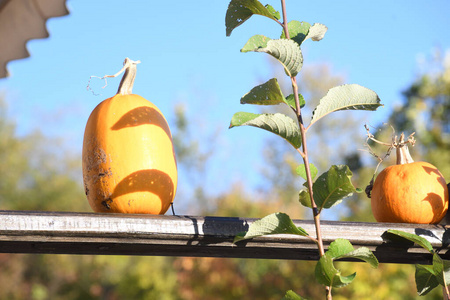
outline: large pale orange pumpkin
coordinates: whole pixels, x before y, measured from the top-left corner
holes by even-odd
[[[378,222],[412,223],[429,224],[435,224],[440,222],[445,216],[448,209],[449,194],[445,179],[436,167],[429,163],[425,162],[413,162],[406,145],[401,143],[397,150],[397,164],[386,168],[378,175],[374,183],[371,196],[372,211],[375,218]]]
[[[95,212],[134,213],[163,214],[168,210],[175,196],[177,185],[177,167],[170,129],[161,111],[152,103],[138,95],[131,94],[136,70],[136,63],[127,59],[124,65],[126,70],[118,92],[115,96],[101,102],[92,112],[87,122],[84,137],[82,157],[83,177],[86,194],[90,205]]]

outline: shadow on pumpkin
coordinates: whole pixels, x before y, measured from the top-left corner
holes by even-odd
[[[155,109],[147,106],[142,106],[131,110],[122,116],[111,128],[113,130],[119,130],[125,128],[138,126],[142,125],[149,124],[161,127],[170,138],[171,136],[170,129],[165,119],[161,113]]]
[[[150,192],[158,196],[162,199],[169,199],[173,196],[174,192],[174,184],[170,176],[163,172],[158,170],[152,169],[148,169],[144,170],[140,170],[132,173],[120,181],[118,185],[116,186],[112,195],[112,198],[118,197],[129,193],[140,192]]]
[[[427,193],[427,196],[421,201],[427,201],[429,202],[432,209],[434,215],[436,216],[441,215],[445,207],[445,202],[443,198],[439,195],[435,193]]]
[[[435,193],[428,193],[426,197],[422,200],[427,201],[431,203],[433,209],[433,213],[438,214],[442,210],[446,203],[442,203],[442,205],[436,206],[435,203],[443,202],[441,196]],[[437,169],[424,166],[423,165],[423,169],[424,169],[426,173],[430,174],[434,173],[437,176],[436,179],[439,183],[441,183],[445,190],[445,185],[446,185],[445,181],[441,174]]]
[[[438,178],[442,177],[442,175],[438,170],[438,169],[425,166],[423,166],[423,170],[424,169],[426,173],[430,174],[435,173],[438,177]]]

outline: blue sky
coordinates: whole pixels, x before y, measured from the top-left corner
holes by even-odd
[[[18,125],[18,133],[23,134],[38,128],[49,136],[62,136],[75,154],[81,152],[84,127],[90,113],[97,104],[115,93],[120,79],[108,80],[109,86],[101,91],[101,81],[94,86],[100,97],[86,90],[89,77],[115,73],[119,70],[125,57],[141,61],[133,92],[155,103],[171,122],[174,105],[185,101],[189,116],[194,117],[199,140],[219,128],[217,154],[208,168],[209,185],[224,189],[233,181],[249,177],[250,186],[258,184],[259,179],[254,168],[262,163],[259,155],[266,133],[253,128],[227,130],[232,114],[242,110],[251,111],[252,107],[239,105],[239,99],[255,85],[271,78],[271,68],[264,53],[239,53],[242,47],[253,34],[263,34],[273,38],[279,37],[281,28],[274,22],[257,15],[233,31],[231,37],[225,37],[225,15],[229,1],[116,1],[74,1],[68,0],[69,16],[49,20],[47,25],[51,38],[30,41],[27,47],[32,57],[8,63],[9,77],[0,81],[0,92],[6,96],[10,111]],[[386,118],[395,103],[402,99],[400,93],[416,77],[418,57],[429,55],[435,46],[444,50],[450,48],[449,19],[450,2],[445,0],[429,1],[344,1],[311,1],[287,0],[288,19],[326,24],[329,30],[321,42],[306,42],[303,48],[305,65],[322,62],[329,63],[336,72],[346,74],[347,83],[357,83],[377,92],[385,106],[369,116],[368,122],[379,122]],[[266,2],[279,9],[279,1]]]

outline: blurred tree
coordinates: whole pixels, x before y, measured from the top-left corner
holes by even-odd
[[[396,108],[389,119],[388,123],[392,125],[399,134],[404,131],[409,133],[416,132],[415,137],[417,142],[412,154],[418,160],[425,160],[437,166],[443,174],[445,178],[450,179],[450,70],[450,49],[443,54],[439,49],[435,49],[434,56],[424,62],[422,73],[414,83],[404,91],[405,102],[400,106]]]
[[[40,255],[0,254],[1,282],[0,299],[243,299],[280,299],[289,288],[310,299],[323,298],[322,290],[315,281],[313,269],[316,262],[279,260],[166,257]],[[58,141],[49,139],[38,132],[18,137],[13,123],[9,120],[4,103],[0,101],[0,209],[90,211],[81,186],[80,176],[75,178],[72,174],[80,173],[79,159],[66,154]],[[255,217],[261,217],[275,211],[288,212],[293,218],[309,218],[309,214],[298,204],[297,194],[300,182],[294,168],[300,163],[288,144],[270,137],[264,149],[265,165],[262,170],[266,179],[264,187],[257,191],[250,191],[242,184],[237,183],[224,193],[217,195],[207,195],[202,184],[208,160],[214,157],[214,148],[202,148],[197,136],[192,134],[191,120],[187,116],[185,107],[176,106],[173,133],[180,168],[189,175],[189,185],[195,192],[189,197],[189,203],[195,206],[198,214]],[[405,103],[392,114],[389,122],[399,131],[417,131],[416,138],[421,144],[413,150],[413,155],[435,163],[448,178],[450,159],[446,158],[449,147],[449,111],[450,79],[449,54],[437,61],[433,72],[424,72],[405,93]],[[376,271],[361,263],[338,263],[344,274],[357,271],[358,275],[354,283],[345,288],[334,290],[334,299],[419,299],[414,288],[414,267],[409,265],[382,264]],[[323,171],[331,164],[348,162],[352,167],[355,182],[362,188],[369,182],[375,166],[367,166],[362,161],[360,153],[353,154],[349,149],[359,148],[353,140],[359,133],[349,133],[347,138],[332,139],[338,133],[331,133],[330,128],[340,129],[344,126],[362,129],[362,122],[349,112],[342,112],[342,118],[324,118],[321,127],[309,132],[314,163]],[[315,72],[304,70],[302,81],[302,93],[307,100],[316,101],[323,96],[330,87],[341,83],[344,79],[339,75],[333,75],[329,67],[319,67]],[[347,211],[340,213],[349,220],[371,221],[370,200],[364,197],[346,200]],[[384,135],[389,139],[390,127],[377,131],[377,137]],[[436,290],[426,299],[440,299],[440,291]],[[378,152],[386,149],[373,148]]]
[[[198,138],[199,131],[202,126],[196,122],[196,118],[189,118],[186,104],[179,103],[174,106],[174,117],[172,131],[174,148],[176,152],[179,176],[183,181],[179,180],[177,192],[177,199],[182,199],[182,201],[175,201],[175,208],[180,207],[184,214],[199,214],[197,207],[208,207],[212,209],[215,205],[208,198],[207,192],[205,188],[206,175],[206,166],[216,149],[215,146],[217,142],[217,132],[209,133],[201,133],[204,139],[202,143]]]
[[[80,184],[68,174],[74,174],[69,170],[81,168],[79,159],[67,156],[61,148],[61,143],[56,139],[49,139],[37,131],[20,138],[15,136],[15,125],[7,116],[6,103],[0,100],[0,177],[0,204],[3,209],[26,210],[82,211],[90,211],[89,206],[80,188]]]

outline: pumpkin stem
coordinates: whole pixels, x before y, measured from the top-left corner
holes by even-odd
[[[393,146],[396,148],[397,162],[396,160],[397,165],[404,164],[413,163],[414,161],[411,156],[409,152],[407,144],[409,144],[414,145],[415,141],[416,140],[412,137],[414,133],[409,136],[407,141],[404,141],[404,133],[402,133],[400,137],[400,138],[399,142],[395,142]]]
[[[371,193],[373,188],[374,180],[376,176],[377,171],[382,162],[390,155],[393,149],[396,149],[396,154],[397,158],[396,165],[402,164],[413,163],[414,161],[411,156],[408,149],[408,144],[414,146],[415,142],[414,135],[416,133],[412,133],[405,142],[404,138],[404,133],[401,134],[398,143],[397,140],[397,136],[393,134],[391,143],[386,143],[375,139],[374,135],[370,133],[369,128],[366,124],[365,128],[367,132],[367,136],[366,145],[369,151],[373,156],[377,158],[378,162],[376,167],[372,178],[369,184],[366,188],[365,191],[368,198],[371,198]],[[368,144],[368,140],[371,140],[376,143],[382,145],[389,147],[387,153],[382,157],[378,156],[372,149]],[[394,131],[395,132],[394,128],[392,128]]]
[[[125,58],[122,69],[114,75],[106,75],[102,77],[95,76],[91,76],[87,88],[88,90],[92,90],[90,86],[90,81],[92,77],[99,78],[105,81],[105,85],[101,88],[105,88],[107,85],[107,78],[113,78],[118,76],[125,71],[125,72],[121,80],[117,94],[121,94],[124,95],[128,94],[132,94],[132,90],[134,82],[136,75],[136,71],[137,67],[135,66],[141,61],[135,61],[128,59],[130,58]]]
[[[408,148],[408,144],[414,146],[415,142],[414,136],[415,132],[411,134],[405,142],[404,132],[400,135],[400,139],[398,140],[396,135],[393,135],[391,143],[387,143],[379,141],[380,140],[375,139],[374,135],[370,133],[369,128],[366,124],[365,126],[367,132],[367,136],[366,145],[369,151],[373,156],[377,158],[379,162],[376,169],[378,169],[379,166],[386,157],[388,157],[393,149],[396,149],[397,164],[405,164],[414,162],[409,152]],[[380,145],[388,146],[389,148],[387,152],[384,157],[381,157],[376,154],[367,143],[368,140],[371,140]]]
[[[136,77],[137,65],[141,61],[135,61],[131,60],[128,58],[126,58],[123,64],[123,68],[117,73],[113,76],[115,77],[117,76],[124,71],[125,71],[120,83],[117,94],[127,95],[128,94],[132,94],[132,90],[135,78]]]

